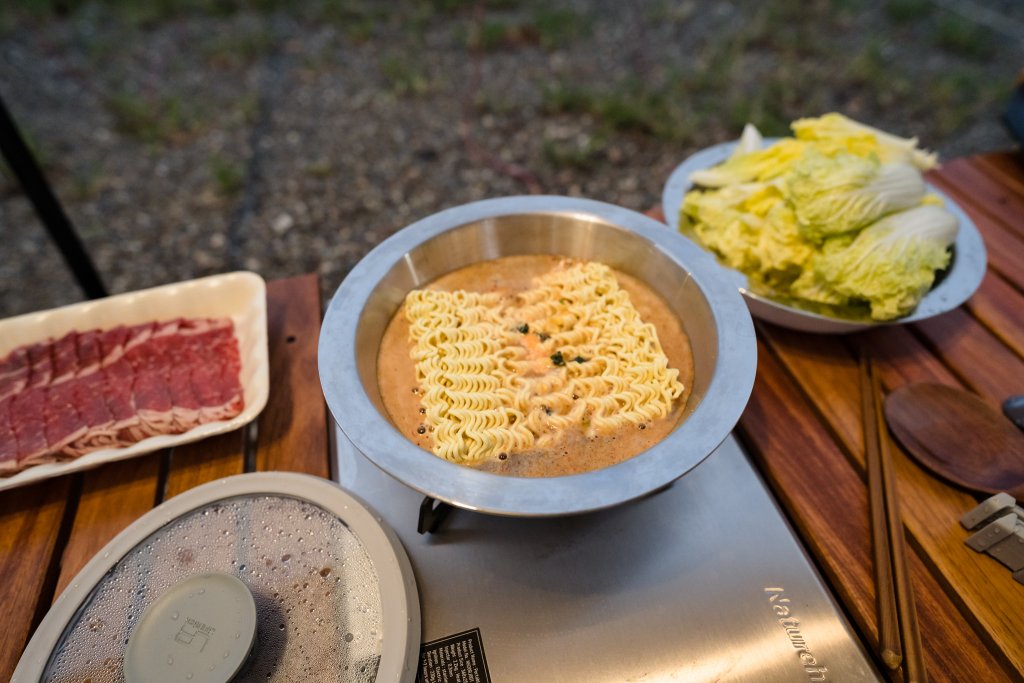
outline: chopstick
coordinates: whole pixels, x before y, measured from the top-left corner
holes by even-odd
[[[907,569],[903,530],[895,492],[895,476],[892,470],[890,443],[884,421],[880,384],[874,366],[866,349],[862,347],[860,353],[860,379],[863,415],[865,454],[867,466],[878,610],[878,624],[880,655],[885,665],[896,671],[902,665],[905,680],[915,683],[924,683],[926,676],[913,596]]]

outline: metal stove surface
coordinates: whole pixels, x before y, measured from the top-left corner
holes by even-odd
[[[474,649],[464,641],[476,639],[480,668],[462,671],[460,680],[505,682],[742,681],[874,681],[882,680],[734,437],[730,437],[703,464],[668,488],[639,501],[605,511],[552,519],[503,518],[454,509],[438,533],[418,535],[416,526],[423,495],[399,483],[370,462],[336,429],[337,474],[340,484],[370,503],[395,530],[410,556],[419,589],[424,644],[459,634],[454,651],[431,650],[434,664]],[[439,666],[424,677],[432,681],[456,680],[458,665],[448,662],[449,679]]]

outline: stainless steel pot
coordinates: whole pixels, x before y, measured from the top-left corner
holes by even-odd
[[[750,396],[756,368],[756,345],[752,322],[743,300],[712,258],[680,235],[642,214],[597,201],[553,196],[529,196],[485,200],[442,211],[401,230],[369,253],[347,276],[328,306],[319,343],[319,372],[328,406],[345,435],[376,465],[405,484],[429,496],[463,508],[508,516],[554,516],[607,508],[655,491],[686,473],[708,456],[732,430]],[[666,439],[648,450],[614,466],[577,475],[545,478],[522,478],[491,474],[448,462],[413,445],[392,426],[383,407],[377,381],[378,350],[383,331],[409,291],[457,268],[506,255],[555,254],[602,262],[642,280],[664,298],[689,334],[695,365],[693,387],[683,421]]]

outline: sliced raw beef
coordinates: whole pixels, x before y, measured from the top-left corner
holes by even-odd
[[[72,391],[72,399],[81,419],[88,427],[86,433],[66,445],[62,450],[63,454],[74,458],[96,449],[116,447],[120,444],[114,418],[105,398],[105,374],[94,371],[71,383]]]
[[[74,402],[74,387],[72,381],[64,381],[50,385],[46,391],[43,419],[48,452],[60,452],[67,446],[86,434],[89,428],[88,424],[84,422]]]
[[[27,385],[30,369],[27,348],[21,347],[16,349],[0,362],[0,400],[10,396],[20,391]]]
[[[191,384],[189,368],[197,361],[189,351],[189,341],[185,336],[199,321],[173,321],[154,332],[151,343],[155,354],[161,359],[172,408],[171,419],[176,429],[182,432],[186,431],[204,422],[202,411],[202,407]]]
[[[110,329],[99,334],[100,358],[101,365],[105,367],[111,365],[121,358],[124,352],[124,344],[130,333],[129,328],[121,326]]]
[[[121,362],[124,354],[124,343],[129,333],[128,328],[119,326],[101,334],[99,340],[101,363],[100,371],[103,376],[102,395],[114,422],[110,428],[114,431],[116,439],[115,443],[128,443],[133,437],[137,440],[146,436],[135,428],[141,422],[132,400],[132,390],[133,376],[130,364]]]
[[[42,343],[40,344],[34,344],[26,348],[30,368],[28,378],[27,387],[31,388],[34,387],[46,386],[50,381],[52,377],[52,343]]]
[[[30,464],[40,461],[50,452],[46,440],[44,417],[46,387],[30,387],[13,396],[10,407],[10,420],[18,451],[17,461],[20,469],[26,462]]]
[[[151,436],[183,433],[207,422],[230,419],[244,409],[239,348],[230,319],[177,319],[138,325],[68,333],[59,339],[20,347],[0,359],[0,475],[7,475],[38,463],[80,456],[96,449],[124,447]]]
[[[52,344],[51,348],[52,354],[52,372],[51,383],[55,384],[69,380],[75,377],[78,366],[78,360],[76,346],[77,332],[71,332]]]
[[[163,348],[166,337],[176,332],[177,321],[158,327],[154,325],[143,329],[134,329],[125,345],[125,352],[121,362],[129,364],[132,374],[132,401],[140,418],[139,428],[144,436],[159,434],[172,434],[178,432],[174,424],[169,384],[170,364]]]
[[[215,421],[224,419],[241,411],[243,404],[242,389],[237,380],[241,367],[239,352],[230,326],[220,325],[207,328],[196,327],[182,332],[183,346],[189,355],[187,365],[190,369],[190,383],[199,403],[203,421]]]
[[[100,333],[97,331],[90,331],[77,335],[76,340],[76,352],[78,363],[78,367],[76,378],[80,378],[86,376],[99,370],[101,360]]]

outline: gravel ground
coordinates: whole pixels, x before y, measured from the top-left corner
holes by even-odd
[[[112,4],[73,4],[70,13],[43,16],[9,13],[0,25],[0,93],[28,139],[112,292],[121,292],[239,269],[255,270],[267,279],[319,271],[327,298],[357,261],[391,232],[441,209],[481,198],[538,192],[590,197],[641,211],[653,207],[671,170],[696,149],[733,137],[748,117],[772,133],[791,118],[837,110],[900,134],[915,134],[946,158],[1012,146],[998,119],[1018,69],[1024,66],[1024,41],[998,26],[1024,26],[1024,3],[1014,1],[790,2],[575,2],[555,12],[538,3],[505,1],[487,6],[424,1],[377,6],[352,2],[296,3],[288,10],[185,11],[155,18],[127,17]],[[0,178],[0,317],[72,303],[83,298],[8,172]],[[989,28],[961,21],[981,7]]]

